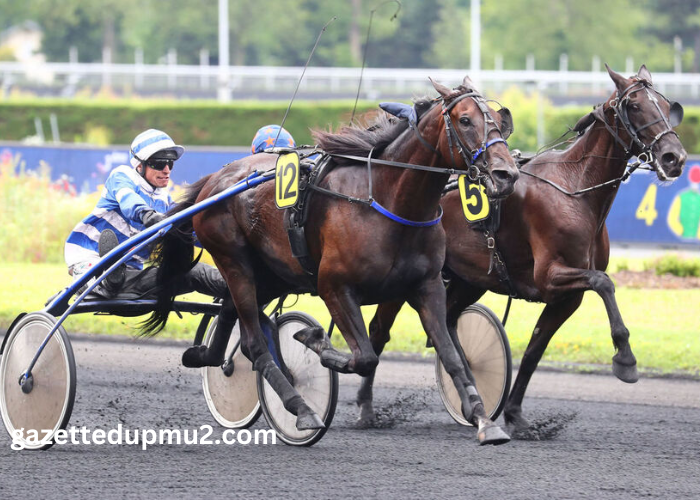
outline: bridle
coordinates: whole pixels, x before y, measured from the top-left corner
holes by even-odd
[[[477,163],[488,147],[499,143],[503,143],[508,147],[507,143],[503,136],[502,132],[491,115],[485,101],[481,95],[475,92],[469,92],[456,97],[447,104],[444,97],[442,100],[442,115],[444,119],[446,132],[452,165],[455,166],[455,159],[453,149],[453,140],[456,145],[459,153],[467,167],[467,176],[472,181],[477,181],[480,177],[484,177],[488,176],[488,163],[484,157]],[[466,98],[472,98],[484,117],[484,131],[481,146],[473,150],[468,149],[455,129],[450,116],[450,112],[456,104]],[[497,131],[500,137],[488,140],[488,136],[493,130]]]
[[[617,91],[615,96],[609,103],[607,109],[612,109],[614,116],[614,129],[608,122],[605,115],[605,105],[601,104],[590,114],[594,119],[601,122],[616,142],[622,146],[627,160],[634,155],[633,148],[637,147],[639,151],[636,155],[636,160],[628,163],[622,176],[590,187],[573,192],[569,192],[557,184],[526,170],[521,170],[521,173],[534,177],[550,185],[567,196],[576,196],[608,186],[613,185],[626,181],[637,168],[655,171],[666,177],[663,171],[658,169],[653,152],[653,148],[660,139],[668,134],[679,135],[672,128],[681,123],[683,116],[683,107],[677,102],[671,101],[654,89],[651,83],[639,77],[633,77],[635,81],[621,92]],[[644,91],[657,110],[659,117],[639,127],[635,127],[631,122],[628,115],[628,108],[631,97],[634,93]],[[658,133],[648,146],[639,136],[640,131],[662,121],[667,126],[664,130]],[[658,103],[658,99],[652,94],[650,90],[662,97],[670,106],[669,118],[665,116]],[[620,137],[618,123],[622,125],[630,139],[627,143]]]
[[[472,182],[488,177],[488,162],[482,156],[490,146],[501,143],[507,144],[502,132],[491,115],[484,99],[476,92],[468,91],[463,87],[458,87],[457,91],[463,90],[465,93],[436,98],[433,102],[442,102],[442,115],[444,119],[451,159],[450,168],[445,168],[372,158],[374,147],[369,153],[367,157],[334,153],[328,156],[358,161],[366,163],[368,172],[368,191],[369,195],[367,199],[361,199],[332,191],[309,183],[309,188],[327,195],[344,199],[350,202],[364,204],[369,206],[390,219],[405,225],[417,227],[427,227],[435,225],[441,220],[442,212],[440,207],[437,218],[427,221],[412,221],[402,218],[383,207],[374,199],[373,195],[371,170],[373,165],[384,165],[415,170],[420,170],[449,175],[458,174],[466,174]],[[484,117],[484,136],[480,146],[473,150],[467,148],[453,125],[449,114],[455,105],[465,98],[473,98]],[[417,125],[419,121],[414,109],[403,106],[391,113],[402,118],[407,118],[409,128],[413,131],[424,146],[442,159],[442,154],[420,134]],[[458,151],[467,167],[466,171],[457,168],[452,147],[453,141],[456,143]],[[494,130],[498,132],[500,137],[488,141],[488,135]],[[502,108],[507,114],[510,119],[510,113],[506,108]]]
[[[599,119],[617,142],[623,147],[627,158],[632,156],[634,146],[638,148],[639,152],[636,156],[644,163],[653,165],[656,170],[653,149],[658,141],[667,134],[679,135],[672,129],[682,121],[683,109],[679,103],[671,101],[654,89],[651,83],[638,77],[634,77],[634,82],[621,92],[616,92],[616,96],[609,102],[609,109],[612,109],[615,117],[615,128],[609,125],[604,115],[604,105],[599,106],[593,113],[595,117]],[[649,100],[653,103],[658,113],[658,118],[636,128],[631,122],[628,115],[628,108],[631,96],[638,92],[644,92]],[[640,138],[639,133],[643,130],[659,122],[663,122],[665,126],[664,130],[658,133],[648,145]],[[670,113],[668,119],[659,106],[658,100],[652,93],[659,94],[670,106]],[[625,142],[618,133],[617,122],[622,125],[629,137],[629,143]]]

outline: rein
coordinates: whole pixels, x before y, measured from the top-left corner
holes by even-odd
[[[634,163],[628,163],[624,174],[621,176],[615,179],[583,189],[573,192],[568,191],[556,183],[533,173],[521,169],[521,173],[535,178],[553,187],[562,193],[568,196],[576,196],[590,192],[607,186],[626,181],[629,177],[636,169],[640,168],[648,170],[654,170],[653,167],[646,168],[641,166],[649,163],[649,159],[641,160],[638,158]]]
[[[479,93],[473,92],[467,92],[455,98],[446,106],[444,98],[439,98],[442,102],[442,109],[441,113],[445,122],[452,167],[448,168],[435,167],[388,160],[372,159],[373,147],[367,157],[351,155],[325,153],[330,157],[347,159],[359,162],[365,162],[367,166],[369,195],[367,199],[363,199],[339,193],[311,184],[307,187],[318,192],[354,203],[360,203],[368,206],[391,220],[410,227],[430,227],[439,223],[443,215],[442,207],[438,205],[438,214],[436,218],[428,221],[412,221],[399,216],[391,212],[377,202],[373,197],[371,169],[373,164],[383,165],[449,175],[460,174],[466,175],[470,180],[475,181],[486,174],[488,163],[483,159],[478,166],[477,161],[486,151],[490,146],[500,143],[508,144],[502,137],[487,140],[489,133],[494,129],[501,133],[490,114]],[[484,116],[484,135],[481,145],[475,151],[467,148],[454,128],[449,113],[458,102],[469,97],[473,99]],[[409,127],[426,148],[442,158],[442,154],[421,135],[415,122],[408,120]],[[456,168],[452,144],[453,138],[457,146],[458,151],[467,166],[466,170]],[[493,128],[489,130],[489,123],[494,124]]]
[[[678,135],[673,129],[672,124],[665,116],[658,104],[658,100],[649,92],[650,84],[644,80],[638,79],[621,93],[617,92],[615,97],[609,104],[609,109],[613,109],[615,123],[620,122],[630,138],[629,144],[622,139],[615,128],[608,124],[605,115],[604,105],[599,105],[590,115],[596,121],[600,121],[613,138],[623,149],[627,159],[632,155],[632,149],[635,144],[642,149],[635,162],[627,164],[624,174],[617,178],[574,192],[569,192],[554,182],[525,170],[521,170],[522,173],[535,178],[553,187],[567,196],[575,196],[583,194],[608,186],[626,181],[633,172],[639,168],[654,171],[660,171],[650,164],[655,160],[652,150],[655,144],[665,135],[671,133]],[[630,122],[627,112],[627,107],[631,95],[642,90],[646,92],[648,99],[654,103],[660,117],[636,129]],[[663,121],[667,128],[655,136],[651,143],[647,145],[639,138],[638,133],[642,130]],[[641,165],[651,165],[645,168]],[[659,94],[667,100],[663,95]]]

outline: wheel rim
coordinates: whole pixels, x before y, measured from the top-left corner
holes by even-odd
[[[476,382],[477,390],[483,401],[486,414],[491,419],[497,418],[501,411],[510,387],[510,350],[500,322],[488,309],[480,305],[474,305],[464,310],[457,323],[457,334],[462,348]],[[439,359],[437,359],[436,368],[439,391],[447,410],[456,421],[463,425],[470,425],[464,417],[461,410],[461,401],[452,380]]]
[[[302,329],[311,326],[320,326],[312,317],[295,312],[290,312],[278,317],[279,340],[282,357],[294,380],[294,387],[311,409],[319,415],[326,427],[325,429],[297,430],[296,425],[296,417],[285,409],[281,400],[266,380],[260,376],[258,380],[261,384],[260,397],[265,416],[270,426],[275,430],[282,441],[288,444],[300,446],[307,446],[316,442],[321,438],[331,423],[337,401],[337,373],[322,366],[318,355],[293,338],[293,334]]]
[[[202,379],[204,396],[211,414],[219,424],[227,428],[240,429],[251,426],[260,416],[260,405],[257,392],[256,375],[252,368],[252,364],[243,354],[239,345],[233,359],[234,371],[230,377],[226,376],[220,366],[202,368]],[[240,329],[237,321],[232,331],[226,350],[226,360],[240,338]],[[204,342],[208,348],[211,344],[218,319],[215,318],[209,325]]]
[[[23,393],[18,382],[21,374],[26,370],[44,339],[55,323],[54,318],[43,313],[34,313],[24,317],[13,331],[8,333],[9,337],[0,362],[0,409],[5,426],[13,440],[27,449],[47,448],[53,444],[53,438],[57,430],[65,428],[70,417],[75,395],[75,365],[71,345],[65,332],[61,327],[50,339],[32,370],[33,388],[29,394]],[[33,439],[37,436],[43,441],[38,443]]]

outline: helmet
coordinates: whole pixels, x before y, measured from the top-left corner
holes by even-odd
[[[259,129],[255,135],[252,142],[251,151],[254,154],[262,152],[271,147],[295,147],[296,145],[294,140],[290,133],[286,129],[282,128],[280,132],[280,125],[268,125]]]
[[[159,130],[153,129],[148,129],[137,136],[131,144],[130,153],[130,163],[135,168],[141,163],[152,157],[176,160],[180,158],[184,152],[184,147],[175,144],[171,137],[167,134]]]

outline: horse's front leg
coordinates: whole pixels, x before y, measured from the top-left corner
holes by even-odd
[[[379,305],[376,312],[369,325],[369,339],[375,354],[379,357],[390,338],[390,330],[404,302],[404,300],[380,304]],[[362,377],[361,384],[357,394],[356,402],[360,410],[359,422],[368,423],[374,420],[375,416],[372,403],[373,399],[373,386],[376,370],[375,368],[369,375]]]
[[[596,270],[569,268],[559,265],[555,265],[550,267],[543,289],[543,295],[546,303],[555,302],[563,293],[580,292],[587,290],[594,290],[603,300],[609,318],[613,343],[617,352],[613,357],[613,373],[621,380],[628,383],[638,382],[638,375],[635,357],[629,343],[629,331],[624,323],[615,299],[615,288],[613,282],[605,272]]]
[[[546,305],[539,318],[528,345],[525,351],[514,383],[504,409],[504,418],[509,427],[516,431],[525,431],[530,427],[530,423],[522,416],[522,403],[528,384],[552,337],[561,326],[578,308],[584,295],[580,293],[566,298],[558,302]]]
[[[478,428],[478,437],[480,444],[502,444],[507,442],[511,439],[504,431],[488,418],[485,412],[483,404],[475,386],[472,382],[473,378],[469,371],[469,367],[463,364],[448,331],[446,323],[446,294],[442,279],[438,276],[423,283],[408,302],[418,313],[424,329],[428,335],[445,369],[452,379],[462,402],[462,412],[466,419]]]

